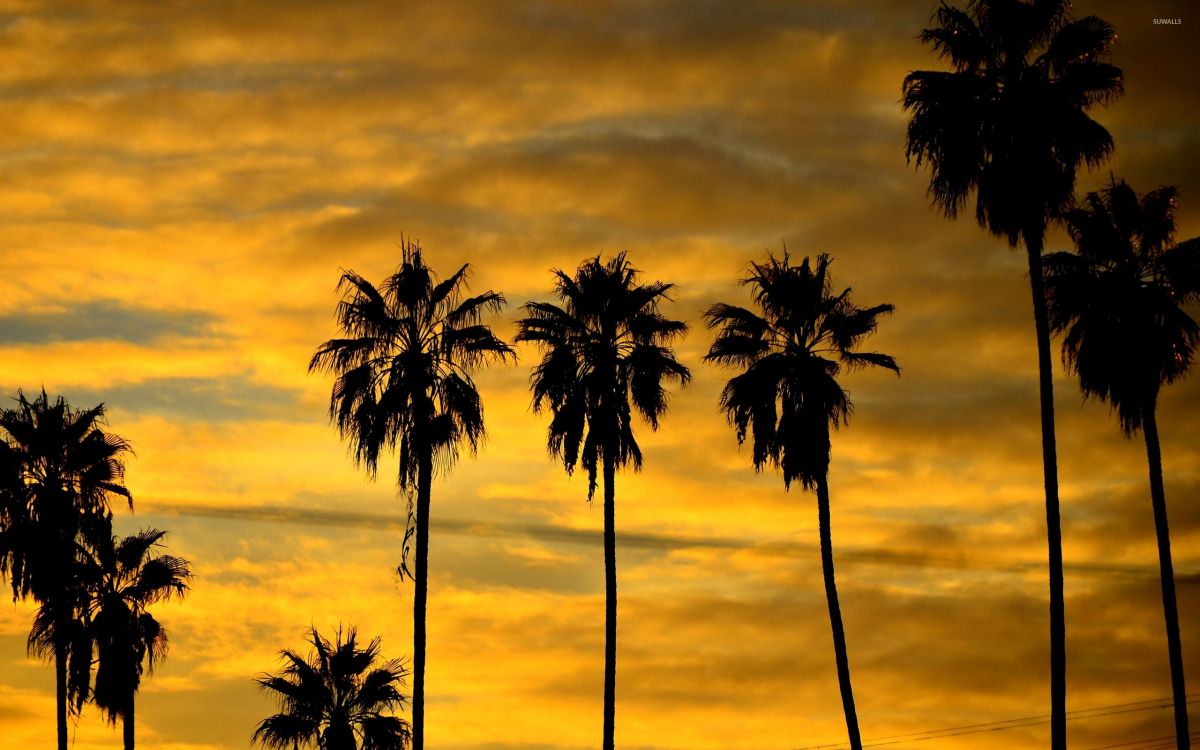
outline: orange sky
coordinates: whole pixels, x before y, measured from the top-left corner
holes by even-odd
[[[128,477],[137,513],[119,512],[122,531],[155,525],[197,573],[189,598],[154,610],[170,631],[171,656],[138,694],[139,746],[151,750],[240,749],[273,706],[251,683],[309,628],[351,623],[382,637],[386,656],[406,656],[411,643],[411,585],[396,578],[402,506],[385,470],[374,485],[353,467],[326,418],[330,379],[305,374],[313,348],[333,334],[339,267],[379,280],[398,263],[401,236],[419,239],[430,264],[444,273],[470,261],[473,288],[503,290],[511,306],[492,323],[510,337],[519,304],[549,294],[549,269],[625,248],[646,277],[679,285],[671,313],[694,324],[677,353],[695,374],[657,433],[640,431],[646,470],[617,478],[620,609],[617,741],[627,748],[785,750],[846,741],[818,560],[815,498],[754,470],[715,406],[725,373],[699,362],[711,340],[699,317],[709,303],[746,301],[735,280],[768,250],[833,254],[835,275],[860,304],[895,303],[872,347],[896,356],[904,372],[847,375],[857,409],[850,427],[833,436],[833,545],[863,739],[1048,714],[1046,571],[1034,343],[1024,259],[968,221],[948,222],[928,208],[927,175],[904,163],[900,82],[907,71],[939,65],[915,38],[933,3],[639,2],[520,3],[434,2],[0,3],[0,390],[63,394],[77,407],[106,402],[113,428],[136,446]],[[595,746],[600,731],[603,593],[600,507],[586,504],[586,477],[567,478],[545,452],[546,418],[528,410],[530,349],[518,364],[479,375],[491,438],[478,456],[433,487],[427,733],[431,746],[448,750],[563,750]],[[1170,694],[1144,450],[1060,371],[1056,385],[1066,562],[1069,711],[1157,698]],[[1080,2],[1076,14],[1098,13],[1119,30],[1113,61],[1126,70],[1127,96],[1095,115],[1115,135],[1116,158],[1079,181],[1084,191],[1123,176],[1139,190],[1179,185],[1179,239],[1200,235],[1200,95],[1195,12],[1184,3]],[[1160,415],[1186,664],[1200,686],[1200,378],[1168,389]],[[0,733],[11,748],[46,747],[53,741],[53,669],[24,656],[31,604],[0,606]],[[1085,749],[1171,734],[1170,711],[1153,709],[1071,721],[1072,746]],[[1048,729],[1041,725],[892,746],[920,748],[1042,748]],[[118,746],[120,735],[89,708],[73,732],[79,750]]]

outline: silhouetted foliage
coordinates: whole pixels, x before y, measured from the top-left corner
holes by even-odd
[[[798,479],[805,489],[813,489],[828,470],[830,455],[829,430],[847,423],[853,406],[836,379],[843,367],[879,366],[899,372],[893,356],[855,350],[858,345],[876,330],[878,317],[894,310],[890,303],[862,309],[850,301],[850,288],[833,295],[829,255],[819,255],[814,267],[806,257],[799,266],[792,265],[786,252],[782,258],[770,257],[765,264],[754,263],[743,284],[751,286],[759,312],[726,304],[715,304],[706,312],[707,325],[719,332],[704,361],[744,370],[729,380],[722,393],[721,405],[735,429],[740,444],[750,435],[755,468],[760,471],[767,463],[781,469],[785,486]]]
[[[406,702],[401,692],[407,670],[399,659],[380,663],[380,638],[374,638],[365,648],[358,645],[356,629],[351,627],[345,635],[338,629],[333,642],[322,638],[314,627],[308,638],[313,650],[307,657],[290,650],[282,650],[283,670],[277,675],[266,675],[256,680],[262,688],[278,700],[281,711],[262,721],[253,734],[252,741],[268,748],[285,749],[311,747],[327,750],[404,750],[410,743],[410,727],[404,720],[390,714]]]
[[[337,375],[332,391],[329,414],[356,460],[374,478],[381,452],[399,449],[397,483],[403,491],[416,494],[415,513],[410,499],[410,521],[416,525],[405,535],[400,572],[407,575],[408,539],[416,531],[414,619],[413,749],[423,750],[425,634],[430,487],[435,467],[448,472],[464,442],[473,453],[484,436],[483,404],[471,375],[479,366],[516,357],[512,349],[481,322],[484,313],[500,311],[506,303],[502,294],[490,290],[475,296],[465,296],[468,264],[440,282],[424,262],[420,246],[408,241],[402,245],[402,265],[378,288],[352,271],[344,271],[337,289],[343,297],[337,308],[337,321],[345,337],[327,341],[316,350],[308,369]]]
[[[1173,245],[1176,190],[1172,187],[1161,188],[1139,197],[1126,182],[1113,182],[1108,189],[1088,194],[1084,206],[1066,214],[1067,227],[1079,253],[1057,252],[1045,257],[1047,298],[1051,328],[1063,334],[1063,362],[1079,378],[1083,393],[1111,404],[1126,435],[1140,430],[1148,411],[1152,410],[1160,387],[1182,377],[1192,365],[1200,328],[1183,307],[1200,299],[1200,238]]]
[[[1055,332],[1064,333],[1063,361],[1077,375],[1084,394],[1107,402],[1116,413],[1122,430],[1128,436],[1141,429],[1146,441],[1173,689],[1177,745],[1182,750],[1190,747],[1185,681],[1156,416],[1157,397],[1161,387],[1182,377],[1191,366],[1200,336],[1200,328],[1183,307],[1200,300],[1200,237],[1174,245],[1176,189],[1168,186],[1139,197],[1127,183],[1113,181],[1108,189],[1088,194],[1084,206],[1066,214],[1066,224],[1079,253],[1059,252],[1046,256],[1046,290],[1050,324]]]
[[[782,258],[769,257],[765,264],[754,263],[742,283],[752,287],[757,311],[719,302],[706,312],[707,325],[718,333],[704,361],[742,370],[725,384],[720,403],[741,444],[750,438],[755,470],[771,465],[780,469],[787,489],[793,480],[817,492],[822,562],[841,694],[851,747],[860,750],[861,742],[849,671],[847,651],[834,576],[827,477],[831,453],[830,430],[847,423],[853,407],[848,395],[836,380],[843,368],[880,367],[900,372],[894,357],[876,352],[859,352],[856,348],[876,330],[878,318],[894,310],[889,303],[861,309],[852,303],[849,288],[834,295],[828,255],[820,254],[814,267],[807,257],[796,267],[785,252]]]
[[[690,370],[676,360],[670,343],[688,330],[685,323],[665,318],[659,311],[660,301],[667,300],[674,285],[661,282],[638,284],[638,274],[623,252],[605,262],[598,256],[582,263],[573,276],[555,268],[555,294],[563,305],[533,301],[522,307],[528,316],[518,322],[517,340],[535,343],[544,353],[531,378],[534,412],[547,408],[552,412],[547,446],[570,473],[581,463],[588,475],[588,498],[595,494],[598,471],[603,471],[604,489],[606,596],[606,631],[603,748],[609,750],[614,746],[616,645],[615,470],[630,464],[639,469],[643,458],[632,428],[634,409],[656,430],[669,402],[663,381],[690,382]]]
[[[97,668],[92,699],[111,723],[122,720],[125,750],[134,749],[134,700],[143,674],[151,673],[167,652],[167,632],[147,609],[151,604],[186,594],[191,573],[188,562],[178,557],[158,553],[165,531],[147,529],[121,539],[106,533],[91,546],[86,576],[90,597],[89,635],[96,648]]]
[[[1083,163],[1095,167],[1110,155],[1114,145],[1108,132],[1086,114],[1093,105],[1106,103],[1123,93],[1122,71],[1105,60],[1116,36],[1112,26],[1095,16],[1072,19],[1068,1],[974,0],[964,10],[944,4],[935,13],[936,26],[921,31],[920,38],[952,66],[950,71],[914,71],[904,79],[903,107],[912,113],[907,132],[907,155],[920,165],[928,161],[931,171],[930,194],[936,205],[954,219],[974,192],[977,222],[1014,246],[1023,238],[1027,244],[1042,234],[1048,223],[1072,204],[1076,172]]]
[[[123,497],[132,505],[132,496],[123,483],[125,455],[131,451],[127,441],[100,428],[105,424],[103,404],[90,409],[73,410],[61,396],[51,403],[45,391],[31,401],[18,391],[16,407],[0,411],[0,435],[6,445],[4,462],[9,484],[5,492],[4,528],[0,533],[0,569],[10,580],[14,598],[31,597],[40,604],[28,641],[29,651],[54,660],[57,686],[56,697],[58,748],[66,750],[68,709],[78,712],[88,694],[92,653],[86,625],[87,591],[81,576],[83,542],[109,522],[111,496]]]
[[[1086,113],[1091,107],[1108,102],[1123,93],[1122,72],[1106,60],[1116,34],[1109,24],[1095,16],[1073,19],[1069,0],[971,0],[964,10],[943,3],[934,14],[935,25],[922,31],[919,38],[950,64],[950,71],[913,71],[903,81],[903,107],[912,114],[907,127],[907,156],[919,166],[927,162],[931,172],[929,191],[934,203],[950,218],[956,217],[974,192],[976,221],[1014,246],[1022,241],[1027,251],[1039,358],[1039,381],[1049,557],[1052,749],[1066,749],[1065,613],[1050,344],[1044,297],[1041,257],[1047,226],[1072,204],[1076,174],[1081,165],[1095,166],[1109,156],[1114,146],[1110,134]]]

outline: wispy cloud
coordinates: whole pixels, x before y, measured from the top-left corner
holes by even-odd
[[[98,389],[76,389],[71,395],[73,401],[83,403],[103,401],[112,407],[134,415],[155,415],[178,419],[215,423],[261,419],[297,419],[300,394],[294,390],[256,382],[244,374],[217,378],[207,377],[152,378],[129,384]]]
[[[139,506],[143,513],[269,523],[282,523],[328,527],[388,529],[402,534],[408,523],[406,518],[398,515],[271,506],[211,506],[196,504],[150,502]],[[967,553],[942,553],[924,550],[872,548],[839,545],[836,554],[839,562],[940,569],[998,571],[1024,574],[1043,570],[1046,564],[1040,560],[1017,560]],[[746,552],[757,555],[815,559],[817,546],[757,539],[623,531],[619,533],[620,548],[665,552],[697,549]],[[600,547],[602,537],[600,531],[543,524],[484,521],[434,516],[429,523],[437,533],[487,538],[516,539],[526,538],[548,543]],[[1072,561],[1065,564],[1067,571],[1078,574],[1130,576],[1157,579],[1158,567],[1095,561]],[[1200,570],[1177,569],[1180,583],[1188,584],[1200,575]]]
[[[336,281],[343,267],[377,280],[396,268],[400,235],[419,239],[436,270],[472,263],[472,288],[503,290],[512,306],[489,322],[511,337],[518,304],[550,294],[549,270],[624,249],[647,277],[678,284],[671,314],[693,325],[679,352],[696,378],[675,395],[659,433],[637,425],[646,466],[617,478],[621,627],[617,726],[622,747],[775,750],[844,738],[821,582],[813,497],[756,472],[716,406],[727,373],[699,362],[711,340],[700,315],[713,301],[748,302],[737,281],[767,250],[833,254],[835,276],[863,302],[897,305],[873,341],[905,367],[901,379],[858,372],[844,379],[857,408],[850,426],[834,435],[831,475],[834,549],[865,736],[1042,713],[1046,701],[1045,540],[1033,331],[1024,259],[966,219],[950,223],[929,208],[928,176],[904,160],[900,83],[907,71],[941,65],[915,38],[937,4],[889,0],[515,3],[255,0],[227,5],[23,0],[0,13],[0,206],[0,383],[110,406],[112,428],[136,445],[128,476],[138,514],[119,522],[169,527],[171,549],[193,559],[200,571],[189,599],[161,611],[173,639],[163,688],[138,694],[146,747],[240,748],[269,707],[250,682],[310,626],[354,620],[396,656],[408,651],[410,590],[395,574],[405,522],[387,464],[374,485],[361,476],[326,417],[331,378],[306,374],[313,348],[335,334]],[[593,747],[598,728],[602,644],[601,513],[585,504],[586,482],[546,456],[546,416],[529,413],[529,358],[479,376],[491,439],[434,486],[429,685],[431,745],[475,750]],[[1061,367],[1055,381],[1067,579],[1071,702],[1095,706],[1166,693],[1168,680],[1143,446],[1123,439],[1102,405],[1084,402]],[[1113,21],[1128,94],[1097,114],[1116,139],[1114,160],[1078,178],[1081,191],[1124,176],[1139,188],[1179,184],[1179,237],[1200,235],[1200,62],[1189,27],[1153,26],[1144,7],[1116,0],[1079,0],[1074,11]],[[1200,377],[1164,389],[1160,424],[1179,586],[1194,593],[1200,561]],[[33,664],[0,675],[4,728],[19,746],[51,744],[52,671]],[[1072,742],[1086,748],[1168,733],[1168,718],[1073,723]],[[1007,737],[945,738],[947,750],[1045,747],[1036,726]],[[1,610],[6,663],[23,663],[29,603]],[[79,745],[112,746],[115,733],[90,713],[80,722]],[[1184,643],[1200,643],[1198,597],[1182,596]],[[1190,17],[1184,0],[1164,0],[1154,14]]]
[[[46,344],[69,341],[114,340],[143,345],[152,344],[167,336],[194,337],[206,335],[214,321],[213,316],[204,312],[191,312],[176,310],[155,310],[136,307],[117,300],[95,300],[64,307],[58,310],[38,312],[10,312],[0,315],[0,346],[12,344]]]

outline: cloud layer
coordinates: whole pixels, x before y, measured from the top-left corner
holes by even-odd
[[[372,485],[356,470],[325,420],[330,382],[305,372],[314,347],[335,333],[335,285],[342,267],[378,280],[396,266],[400,238],[417,238],[443,274],[469,261],[472,288],[503,290],[511,306],[491,323],[509,337],[520,303],[549,296],[551,268],[573,269],[584,257],[626,250],[645,276],[678,285],[670,312],[693,326],[678,348],[696,380],[673,398],[661,431],[639,430],[647,467],[618,477],[620,624],[617,734],[623,747],[782,750],[845,741],[818,559],[814,498],[754,470],[715,406],[726,373],[699,363],[710,342],[700,315],[713,301],[747,302],[739,277],[768,251],[834,255],[834,275],[862,304],[895,303],[873,346],[898,358],[904,375],[858,372],[846,377],[857,412],[834,440],[832,480],[835,555],[863,735],[870,739],[1047,713],[1046,574],[1034,342],[1023,259],[968,221],[948,222],[928,207],[927,176],[904,162],[900,83],[907,71],[940,65],[915,39],[933,4],[591,0],[572,4],[443,2],[53,3],[26,0],[0,10],[0,199],[0,387],[63,394],[77,406],[106,402],[113,428],[135,444],[129,475],[136,514],[119,516],[123,531],[154,524],[198,570],[191,596],[162,608],[173,651],[139,697],[139,745],[162,750],[240,749],[271,706],[250,679],[275,667],[278,649],[299,647],[306,627],[355,623],[395,657],[409,651],[411,587],[397,580],[404,510],[385,469]],[[586,504],[586,478],[568,477],[546,455],[544,417],[530,414],[527,379],[534,352],[522,348],[520,365],[479,374],[491,436],[478,457],[434,485],[428,728],[431,744],[458,750],[553,750],[594,746],[600,723],[603,591],[599,509]],[[1070,710],[1124,704],[1170,693],[1143,450],[1061,370],[1055,378],[1067,569]],[[1185,3],[1163,3],[1152,12],[1108,0],[1076,5],[1115,23],[1128,94],[1097,115],[1117,140],[1114,160],[1079,179],[1084,191],[1123,175],[1139,190],[1179,185],[1179,237],[1200,235],[1200,65]],[[1187,667],[1200,675],[1200,443],[1200,386],[1193,377],[1163,393],[1160,418]],[[53,738],[53,671],[23,653],[31,607],[23,602],[0,612],[0,727],[29,747]],[[1085,749],[1169,734],[1168,711],[1140,710],[1072,719],[1072,744]],[[939,739],[937,748],[1044,747],[1045,724]],[[112,746],[116,733],[88,711],[77,729],[77,748]],[[1185,18],[1183,26],[1152,26],[1152,15]]]

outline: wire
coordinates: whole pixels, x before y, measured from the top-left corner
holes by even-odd
[[[1177,746],[1177,738],[1175,734],[1154,738],[1148,738],[1090,748],[1087,750],[1114,750],[1118,748],[1125,750],[1158,750],[1162,748],[1171,748]],[[1200,739],[1200,730],[1189,733],[1189,739],[1194,740]]]
[[[863,743],[862,748],[879,747],[894,744],[997,731],[1049,723],[1052,715],[1046,714],[975,724],[920,731],[876,738]],[[1168,697],[1082,709],[1066,712],[1067,719],[1072,720],[1173,707],[1173,700]],[[794,750],[843,750],[849,746],[844,743],[800,747]],[[1200,692],[1186,696],[1188,704],[1200,700]]]

